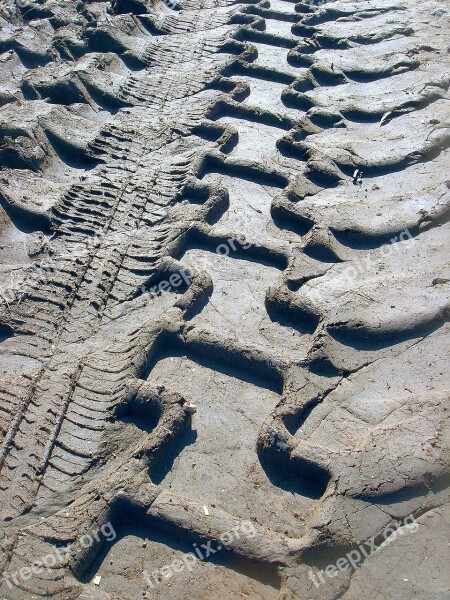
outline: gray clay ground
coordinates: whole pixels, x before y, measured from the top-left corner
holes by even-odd
[[[440,0],[293,1],[289,0],[106,0],[2,0],[0,11],[0,422],[3,441],[0,457],[0,599],[188,600],[442,600],[450,598],[448,472],[449,245],[448,241],[450,124],[449,103],[450,4]],[[204,545],[216,551],[194,563],[185,558]],[[346,557],[360,555],[352,568]]]

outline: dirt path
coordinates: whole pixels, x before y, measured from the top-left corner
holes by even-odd
[[[448,445],[445,422],[449,383],[445,359],[448,342],[448,145],[448,57],[450,7],[438,1],[376,0],[327,2],[183,0],[176,4],[141,0],[71,3],[29,0],[0,8],[0,204],[0,424],[3,434],[0,467],[2,597],[130,599],[244,598],[270,600],[385,598],[442,598],[446,588],[444,563]],[[343,568],[323,570],[372,540],[381,545],[389,527],[398,532],[379,551]],[[191,564],[187,558],[203,545],[216,550]],[[48,555],[56,557],[49,569],[29,569]]]

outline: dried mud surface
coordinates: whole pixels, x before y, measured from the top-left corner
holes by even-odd
[[[450,124],[449,99],[450,5],[442,1],[374,0],[321,2],[200,0],[31,1],[0,4],[0,424],[3,442],[0,457],[1,572],[0,597],[9,599],[152,599],[363,600],[450,599],[446,562],[449,525],[448,494],[448,245]],[[223,535],[251,521],[253,536],[238,536],[213,556],[150,587],[142,572],[161,569],[205,542],[219,546]],[[370,540],[381,546],[355,569],[340,570],[316,587],[313,576]],[[82,540],[109,522],[118,537],[86,545]],[[405,527],[413,517],[418,527],[383,544],[386,527]],[[39,573],[28,568],[48,554],[59,558]],[[179,274],[190,274],[178,285],[163,284]]]

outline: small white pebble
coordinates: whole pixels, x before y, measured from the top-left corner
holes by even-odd
[[[197,410],[196,406],[195,405],[188,402],[183,405],[183,407],[184,411],[191,414],[195,414]]]

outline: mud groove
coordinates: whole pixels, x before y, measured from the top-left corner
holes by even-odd
[[[442,250],[448,225],[449,186],[445,178],[450,132],[446,108],[450,80],[445,71],[446,21],[437,2],[337,1],[316,6],[284,0],[150,2],[146,0],[66,3],[58,1],[1,9],[2,91],[0,95],[1,239],[24,250],[6,255],[0,281],[0,339],[1,349],[0,422],[3,438],[0,465],[3,571],[10,574],[63,546],[71,553],[37,576],[4,580],[0,592],[12,598],[135,598],[147,591],[156,599],[216,596],[291,600],[324,597],[307,573],[324,565],[317,553],[357,547],[393,521],[443,505],[446,487],[429,483],[445,480],[443,425],[446,395],[442,350],[448,339],[448,272]],[[222,533],[251,522],[252,536],[235,537],[222,554],[199,564],[200,579],[180,576],[169,593],[163,580],[150,589],[143,573],[149,563],[156,571],[201,542],[220,543]],[[326,583],[328,598],[354,598],[362,586],[373,600],[380,585],[363,566],[356,576],[347,571]],[[82,536],[112,522],[120,537],[84,547]],[[90,584],[95,574],[103,576],[101,590]]]

